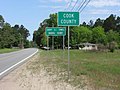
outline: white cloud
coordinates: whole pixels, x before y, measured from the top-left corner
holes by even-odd
[[[90,13],[93,14],[108,14],[112,12],[109,10],[91,10]]]
[[[101,9],[97,10],[99,9],[97,9],[93,9],[95,10],[91,10],[90,9],[89,14],[116,14],[120,12],[117,10],[113,10],[115,11],[111,10],[109,10],[103,9],[105,10]]]
[[[90,2],[89,5],[91,6],[98,7],[111,6],[120,6],[120,0],[94,0]]]
[[[71,0],[37,0],[42,3],[55,2],[64,2],[62,1],[66,2],[69,2]]]
[[[55,9],[64,8],[64,6],[51,6],[45,5],[41,5],[37,7],[42,8],[50,8]]]
[[[70,2],[72,0],[50,0],[48,1],[57,2]],[[74,1],[75,0],[73,0],[73,1]]]
[[[56,2],[62,2],[64,0],[51,0],[49,1]]]

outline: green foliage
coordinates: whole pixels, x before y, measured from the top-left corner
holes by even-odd
[[[104,28],[100,27],[102,26],[96,26],[98,27],[94,27],[92,30],[92,42],[95,43],[100,43],[105,44],[107,41],[106,34],[105,36]]]
[[[92,31],[91,31],[86,27],[81,26],[80,28],[79,26],[79,34],[80,42],[84,43],[89,42],[91,41],[92,37]]]
[[[5,49],[0,49],[0,54],[12,52],[17,51],[20,49],[14,48],[15,49],[3,48]]]
[[[14,25],[16,26],[12,27],[11,26],[9,23],[5,22],[2,16],[0,14],[0,25],[1,25],[3,26],[0,26],[1,27],[0,30],[0,48],[9,48],[21,46],[27,45],[26,44],[27,41],[28,43],[27,38],[29,35],[30,35],[28,30],[22,25],[19,27],[19,25]],[[25,45],[20,45],[23,44]],[[1,23],[2,21],[2,24]]]
[[[116,32],[112,30],[111,30],[108,32],[107,33],[108,42],[114,42],[112,41],[116,42],[119,42],[119,36],[120,38],[119,33]]]
[[[95,23],[94,26],[95,27],[99,26],[103,26],[104,22],[104,20],[102,20],[99,18],[98,18]]]
[[[47,46],[47,41],[46,43],[47,37],[45,36],[45,32],[43,35],[43,38],[41,39],[41,43],[43,46]]]
[[[4,24],[4,17],[3,19],[2,15],[0,15],[0,28],[2,28]]]
[[[44,46],[45,46],[47,41],[47,37],[45,35],[45,27],[54,27],[52,26],[56,27],[57,25],[57,14],[50,14],[49,19],[45,19],[40,25],[40,26],[37,31],[34,31],[33,36],[33,40],[39,47]],[[51,37],[50,40],[49,41],[51,41]],[[56,40],[56,39],[55,38],[55,40]],[[57,40],[58,40],[58,39],[57,38]],[[52,42],[50,42],[50,43],[51,43]]]
[[[90,42],[92,38],[92,31],[87,28],[88,27],[83,26],[79,26],[79,27],[72,28],[74,29],[70,31],[72,32],[71,39],[72,37],[71,44],[73,45],[77,44],[82,43]]]
[[[104,22],[103,26],[105,30],[105,31],[114,30],[116,29],[116,16],[112,14],[104,21]]]
[[[77,44],[89,42],[88,43],[100,44],[103,47],[101,48],[106,48],[111,45],[109,44],[114,41],[115,43],[115,47],[116,49],[116,45],[120,45],[120,19],[119,15],[117,18],[115,15],[111,14],[109,17],[104,20],[103,20],[99,18],[95,21],[95,24],[91,19],[87,25],[86,22],[84,22],[79,26],[73,26],[75,27],[71,26],[70,29],[70,44],[71,46],[75,46]],[[40,27],[34,32],[33,37],[33,41],[39,46],[46,46],[47,40],[47,38],[45,34],[45,28],[48,27],[54,27],[52,26],[56,27],[57,25],[57,14],[50,14],[49,18],[44,20],[40,25]],[[62,37],[54,37],[54,46],[58,48],[61,47],[62,47]],[[65,42],[65,46],[67,46],[68,42],[67,32],[66,30]],[[49,46],[52,46],[52,38],[50,35],[49,40]],[[67,26],[66,29],[67,30],[68,30]],[[114,46],[113,44],[112,46]]]
[[[113,31],[113,30],[109,30],[111,31],[107,32],[107,36],[109,47],[110,52],[114,52],[115,48],[118,48],[118,45],[117,45],[119,42],[119,37],[120,39],[119,33]]]

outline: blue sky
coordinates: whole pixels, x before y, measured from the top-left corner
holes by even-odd
[[[72,0],[72,2],[71,4],[69,3],[71,0],[0,0],[0,15],[2,15],[4,17],[5,21],[9,23],[13,26],[16,24],[23,25],[29,30],[31,35],[31,36],[27,39],[32,40],[32,35],[34,31],[38,29],[40,22],[41,22],[45,19],[48,18],[50,13],[54,13],[60,11],[68,10],[69,12],[74,5],[77,0]],[[88,23],[91,20],[96,20],[98,18],[103,18],[101,19],[107,18],[110,14],[114,14],[118,16],[120,16],[120,0],[91,0],[89,4],[87,6],[80,14],[80,23],[82,23],[84,21]],[[77,11],[78,6],[85,0],[78,0],[78,2],[73,10],[73,11]]]

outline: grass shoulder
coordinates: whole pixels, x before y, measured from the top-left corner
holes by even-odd
[[[0,54],[12,52],[20,50],[21,49],[14,49],[6,48],[4,49],[0,49]]]
[[[119,78],[120,72],[120,52],[119,50],[113,53],[109,52],[100,52],[86,51],[74,50],[70,50],[70,65],[71,79],[70,83],[76,86],[84,87],[85,85],[89,85],[94,87],[94,90],[102,88],[108,89],[119,90],[120,88],[120,84],[119,86],[120,80],[120,76]],[[62,50],[53,50],[49,51],[42,51],[40,54],[40,58],[44,60],[42,62],[47,69],[47,71],[51,73],[52,72],[58,74],[57,76],[63,77],[59,79],[62,79],[67,80],[67,70],[68,66],[67,55],[67,50],[63,52]]]

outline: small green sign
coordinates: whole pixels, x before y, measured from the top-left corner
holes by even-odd
[[[58,12],[58,26],[78,26],[79,24],[79,12]]]
[[[64,27],[46,27],[46,36],[65,36],[66,34],[66,28]]]

